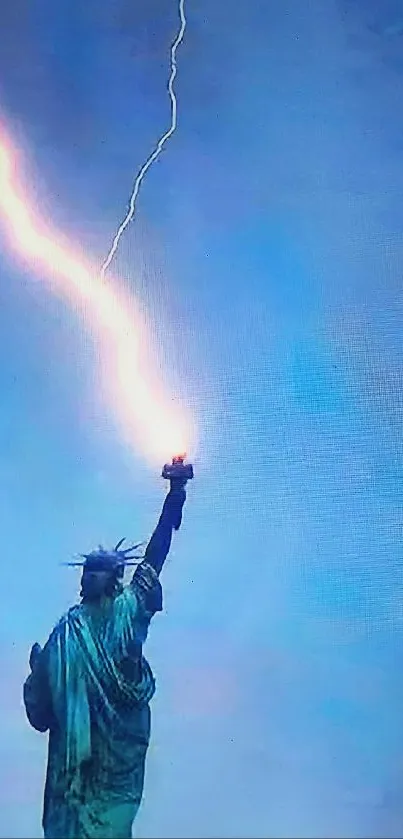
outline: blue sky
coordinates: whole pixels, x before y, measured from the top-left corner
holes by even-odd
[[[136,828],[139,837],[388,836],[401,836],[401,763],[402,699],[399,646],[402,633],[401,554],[402,187],[402,59],[403,3],[335,0],[199,3],[187,0],[188,32],[178,55],[179,126],[176,135],[143,185],[136,219],[122,242],[114,269],[143,307],[169,391],[192,410],[198,426],[197,478],[190,490],[185,522],[164,573],[166,613],[156,619],[147,650],[158,680],[145,798]],[[2,410],[0,420],[0,520],[2,524],[4,596],[0,645],[6,688],[2,693],[0,836],[39,836],[46,741],[28,728],[20,705],[30,643],[45,640],[57,617],[77,598],[78,578],[59,564],[100,541],[148,537],[158,516],[165,486],[122,443],[99,389],[97,355],[79,319],[13,258],[1,237],[0,332]],[[99,2],[71,0],[56,4],[18,0],[0,13],[0,30],[6,34],[0,56],[0,109],[26,157],[33,194],[48,218],[100,263],[126,207],[132,179],[170,119],[166,87],[169,46],[177,26],[177,4],[160,0]]]

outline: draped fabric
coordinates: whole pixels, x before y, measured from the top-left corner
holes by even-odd
[[[46,839],[114,839],[131,836],[132,824],[142,799],[145,760],[150,736],[150,714],[149,703],[155,691],[155,682],[150,666],[142,654],[142,647],[152,614],[162,607],[160,585],[154,570],[145,563],[135,574],[131,584],[115,597],[97,605],[81,604],[72,608],[57,624],[24,686],[24,700],[28,719],[35,728],[41,731],[49,730],[49,751],[44,806],[43,826]]]

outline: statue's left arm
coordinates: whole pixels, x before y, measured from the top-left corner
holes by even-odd
[[[50,728],[52,721],[52,710],[45,659],[45,652],[40,648],[39,644],[34,644],[31,650],[30,659],[30,663],[31,671],[24,684],[23,691],[23,696],[24,704],[28,720],[32,727],[41,732],[45,732]]]

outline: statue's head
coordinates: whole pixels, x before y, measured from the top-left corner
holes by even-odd
[[[121,591],[123,586],[124,570],[127,565],[137,565],[142,557],[138,555],[132,555],[132,551],[137,549],[141,543],[122,550],[123,538],[113,549],[107,550],[101,546],[97,549],[88,554],[82,555],[84,561],[69,563],[68,564],[82,567],[81,588],[80,594],[84,602],[96,602],[105,597],[113,597]]]
[[[104,549],[100,546],[99,550],[95,550],[86,556],[83,566],[80,595],[84,601],[95,601],[100,599],[105,596],[112,596],[119,591],[119,583],[122,583],[124,572],[124,564],[117,558],[115,558],[114,551],[110,552]]]

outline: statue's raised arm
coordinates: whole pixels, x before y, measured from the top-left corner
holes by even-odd
[[[193,478],[193,468],[191,464],[186,464],[184,456],[178,456],[173,459],[172,463],[164,465],[161,476],[170,482],[170,489],[165,499],[159,520],[146,549],[144,558],[134,572],[131,585],[143,602],[147,614],[149,618],[156,612],[162,610],[162,588],[158,579],[170,549],[172,540],[173,531],[178,531],[182,522],[182,515],[186,497],[186,483]]]
[[[173,459],[172,465],[165,465],[161,476],[170,481],[170,489],[165,500],[160,518],[146,549],[144,561],[151,565],[157,574],[159,576],[170,549],[173,531],[179,530],[182,520],[182,512],[186,497],[186,485],[188,480],[193,478],[193,467],[189,464],[185,464],[182,456]]]

